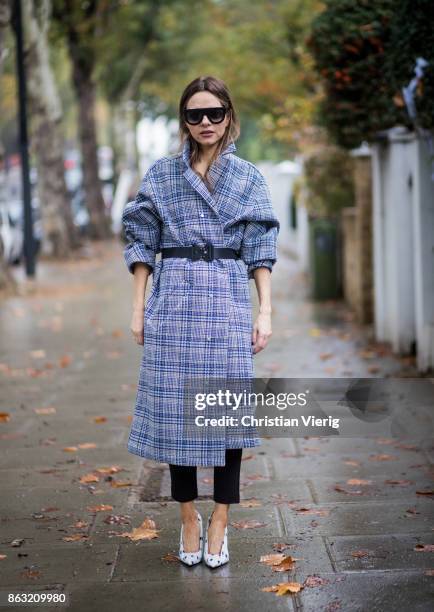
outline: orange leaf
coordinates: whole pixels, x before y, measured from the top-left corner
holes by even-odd
[[[63,368],[67,367],[71,362],[72,361],[71,357],[67,355],[63,355],[59,360],[59,366]]]
[[[97,444],[95,443],[81,443],[83,444],[78,444],[78,447],[82,449],[95,448],[97,447]]]
[[[258,507],[262,506],[261,502],[259,500],[252,498],[253,499],[244,500],[240,501],[239,504],[242,507]]]
[[[107,421],[107,417],[103,416],[96,416],[98,417],[94,417],[93,421],[96,423],[103,423]]]
[[[87,511],[88,510],[91,512],[97,512],[108,511],[113,510],[113,506],[106,504],[99,504],[101,505],[89,506],[87,507]]]
[[[434,552],[434,544],[417,544],[414,548],[415,551],[432,552]]]
[[[135,528],[130,532],[126,532],[117,535],[120,537],[127,537],[133,541],[154,539],[159,537],[155,522],[151,519],[146,518],[143,522],[139,527]]]
[[[112,480],[111,483],[111,487],[118,488],[132,486],[133,483],[130,481],[118,481]]]
[[[347,480],[347,484],[352,485],[368,485],[372,484],[372,481],[371,480],[367,480],[354,478],[352,479]]]
[[[96,475],[92,473],[91,473],[84,475],[78,480],[82,483],[99,482],[99,477]]]
[[[396,456],[394,456],[387,454],[379,454],[375,455],[371,455],[369,458],[370,460],[381,461],[392,460],[396,459]]]
[[[40,414],[49,414],[56,413],[56,408],[54,407],[42,407],[40,408],[35,408],[34,411],[35,413]]]
[[[0,412],[0,422],[8,422],[10,419],[10,414],[6,412]]]
[[[88,539],[88,536],[84,534],[73,534],[75,535],[67,536],[63,537],[62,540],[67,542],[71,542]]]
[[[79,449],[75,446],[70,446],[72,447],[64,447],[62,450],[65,452],[75,452]]]
[[[248,520],[245,520],[231,523],[232,526],[238,529],[247,529],[263,527],[267,525],[267,523],[265,523],[252,519]]]

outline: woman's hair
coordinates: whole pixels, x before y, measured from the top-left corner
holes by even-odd
[[[187,138],[190,143],[190,164],[193,165],[198,161],[200,151],[199,144],[192,137],[184,120],[183,111],[191,97],[196,93],[202,91],[208,91],[217,97],[228,110],[229,114],[229,123],[223,136],[218,144],[218,146],[210,162],[204,177],[207,184],[210,188],[207,178],[208,168],[218,156],[231,142],[235,142],[239,136],[240,132],[240,127],[238,118],[236,113],[227,87],[223,81],[217,78],[210,76],[200,76],[189,83],[184,90],[180,99],[179,106],[179,125],[181,148],[182,149]]]

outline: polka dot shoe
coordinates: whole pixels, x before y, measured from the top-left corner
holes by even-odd
[[[199,524],[199,550],[195,552],[185,552],[183,545],[183,524],[181,527],[180,537],[179,554],[179,559],[184,563],[190,566],[194,565],[198,563],[202,560],[203,554],[203,527],[202,518],[200,514],[196,511],[197,516]]]
[[[220,566],[228,562],[229,560],[228,542],[227,533],[227,526],[225,527],[224,536],[222,543],[221,548],[219,553],[212,554],[208,552],[208,531],[212,517],[212,513],[208,519],[207,527],[206,531],[204,549],[204,560],[207,565],[212,568]]]

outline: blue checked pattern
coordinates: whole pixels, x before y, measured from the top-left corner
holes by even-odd
[[[129,271],[133,274],[135,262],[147,263],[152,272],[153,284],[144,312],[144,342],[133,421],[128,441],[128,452],[153,460],[181,465],[215,466],[225,464],[225,449],[258,446],[260,442],[256,429],[242,426],[227,428],[202,428],[199,435],[189,435],[185,428],[185,379],[192,378],[197,380],[231,377],[249,380],[254,376],[252,344],[252,310],[248,280],[253,278],[253,269],[263,266],[271,271],[276,259],[277,238],[280,226],[272,207],[269,191],[263,176],[253,164],[236,156],[234,142],[228,145],[210,168],[211,192],[189,163],[189,143],[187,139],[180,153],[157,160],[147,171],[134,201],[127,204],[122,217],[127,243],[124,250],[124,258]],[[210,261],[193,261],[188,258],[155,258],[163,247],[202,245],[209,241],[216,246],[233,248],[240,251],[241,260],[222,259]],[[232,415],[233,411],[224,407],[222,411]]]

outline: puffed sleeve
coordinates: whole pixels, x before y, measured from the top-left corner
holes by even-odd
[[[148,171],[141,183],[137,194],[135,200],[128,203],[125,207],[122,216],[122,221],[125,233],[128,243],[124,249],[124,259],[129,270],[133,275],[135,263],[140,262],[147,264],[151,269],[151,273],[155,265],[156,254],[160,251],[161,228],[162,222],[156,206],[151,177]]]
[[[259,267],[267,267],[271,272],[273,266],[277,259],[277,238],[280,228],[280,223],[275,214],[272,206],[270,193],[266,182],[263,176],[259,172],[255,180],[256,184],[253,189],[251,197],[253,204],[247,217],[241,247],[241,257],[247,265],[248,278],[253,280],[253,270]]]

